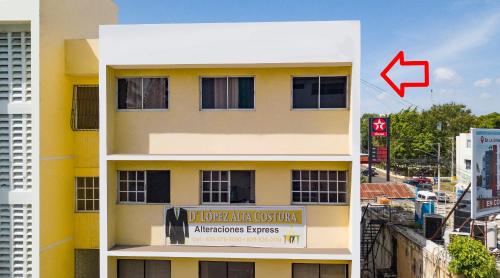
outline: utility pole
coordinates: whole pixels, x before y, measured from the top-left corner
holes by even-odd
[[[438,153],[437,164],[438,170],[437,168],[438,176],[438,192],[442,191],[441,190],[441,176],[440,172],[441,164],[441,147],[441,143],[438,143]]]

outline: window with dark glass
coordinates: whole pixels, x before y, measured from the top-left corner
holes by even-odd
[[[254,77],[216,77],[212,78],[204,77],[201,80],[201,109],[254,109]]]
[[[76,212],[90,212],[99,210],[99,177],[75,177],[76,191]]]
[[[212,261],[201,261],[199,269],[199,277],[202,278],[255,278],[255,266],[253,262],[234,262]]]
[[[239,170],[235,171],[201,171],[202,179],[202,183],[201,187],[202,195],[202,203],[255,203],[255,194],[254,171],[242,171]]]
[[[118,259],[117,278],[171,278],[171,268],[170,261],[164,260],[147,260],[125,259]]]
[[[118,78],[118,110],[137,110],[160,109],[168,109],[168,78],[152,77],[137,78]]]
[[[151,203],[158,204],[170,202],[170,171],[162,170],[149,170],[145,171],[118,171],[118,187],[119,202],[128,203]]]
[[[80,86],[75,86],[73,96],[72,119],[72,126],[73,130],[97,130],[99,127],[99,89],[97,85],[84,85]]]
[[[292,266],[292,277],[295,278],[348,278],[348,266],[344,264],[317,264],[297,263],[293,263]]]
[[[310,109],[347,108],[347,76],[338,76],[334,77],[328,76],[320,76],[318,77],[293,77],[293,109]]]
[[[292,170],[292,203],[347,203],[347,171],[307,170]]]

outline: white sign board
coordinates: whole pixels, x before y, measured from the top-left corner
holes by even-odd
[[[216,246],[234,246],[295,248],[300,247],[306,247],[306,216],[304,207],[290,206],[291,207],[264,206],[203,206],[187,207],[166,207],[164,216],[166,237],[166,245]]]
[[[471,218],[475,219],[486,216],[500,213],[500,129],[471,129],[472,141],[472,171],[471,180],[472,184],[471,193]]]

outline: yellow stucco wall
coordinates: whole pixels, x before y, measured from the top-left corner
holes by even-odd
[[[349,109],[312,111],[308,110],[291,110],[291,76],[350,75],[351,67],[319,67],[317,68],[268,68],[194,69],[130,70],[115,70],[114,76],[108,77],[108,108],[116,112],[116,94],[115,89],[116,77],[145,76],[164,76],[169,78],[169,109],[165,111],[122,111],[114,113],[114,119],[109,119],[108,124],[114,126],[114,137],[120,139],[113,141],[112,152],[131,154],[322,154],[348,154],[350,146],[349,131]],[[200,111],[200,77],[205,76],[255,76],[255,110],[246,111],[224,110],[215,111],[211,110]]]
[[[116,162],[116,170],[170,169],[171,177],[171,204],[176,205],[200,205],[200,189],[199,176],[200,170],[255,170],[256,205],[291,205],[291,170],[296,169],[333,170],[350,170],[350,164],[343,162]],[[108,185],[110,202],[114,208],[116,214],[112,220],[116,226],[115,236],[117,245],[165,245],[165,238],[163,222],[163,205],[144,205],[116,204],[116,171],[109,174],[114,177]],[[307,247],[314,248],[349,248],[349,205],[306,205],[307,219]]]
[[[117,12],[115,4],[110,0],[88,0],[84,1],[68,0],[45,0],[40,2],[40,116],[40,272],[40,278],[74,277],[74,247],[95,248],[98,241],[98,215],[75,215],[74,176],[79,171],[93,171],[78,169],[81,167],[97,169],[97,142],[89,137],[84,149],[80,150],[82,138],[76,138],[70,126],[73,85],[82,82],[88,82],[87,78],[76,80],[77,77],[65,75],[66,63],[65,40],[79,38],[98,38],[98,24],[115,23],[117,20]],[[97,85],[97,75],[92,82]]]
[[[338,261],[298,260],[246,260],[240,259],[236,260],[232,259],[224,260],[219,259],[191,258],[164,258],[166,259],[170,259],[171,269],[171,278],[195,278],[199,277],[199,261],[227,261],[250,262],[255,262],[255,278],[284,277],[292,277],[292,263],[305,263],[328,264],[348,264],[350,268],[350,262],[346,261]],[[110,258],[108,277],[113,278],[117,277],[116,273],[117,271],[117,260],[121,258]],[[152,259],[150,258],[142,258],[138,257],[132,259]],[[127,260],[132,258],[123,258]]]

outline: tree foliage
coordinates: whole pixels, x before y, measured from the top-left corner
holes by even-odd
[[[469,132],[470,127],[500,128],[500,114],[496,113],[492,113],[484,116],[476,117],[465,105],[453,103],[447,103],[448,104],[435,105],[426,110],[420,111],[415,108],[404,109],[399,112],[390,115],[392,136],[391,141],[391,157],[393,166],[399,169],[403,169],[415,161],[428,161],[427,164],[437,165],[438,149],[438,142],[441,146],[441,165],[442,175],[450,174],[454,140],[459,133]],[[371,117],[379,117],[375,114],[364,114],[361,120],[362,152],[367,152],[368,136],[368,119]],[[374,145],[378,145],[385,146],[384,140],[380,138],[375,138]]]
[[[491,256],[485,246],[479,241],[466,237],[454,237],[452,241],[448,247],[448,251],[451,257],[451,261],[449,265],[450,271],[456,274],[462,274],[468,278],[495,278],[497,273],[495,260],[493,256]]]

